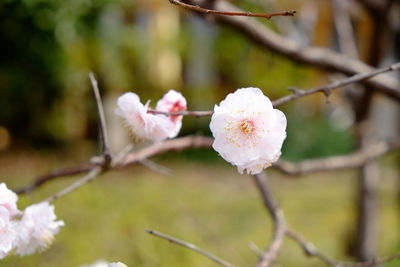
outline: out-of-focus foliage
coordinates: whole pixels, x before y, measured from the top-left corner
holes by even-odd
[[[96,141],[98,128],[95,106],[87,77],[88,71],[94,71],[99,81],[103,97],[106,101],[108,96],[114,97],[126,91],[133,91],[139,94],[143,102],[151,98],[153,105],[170,87],[183,92],[187,98],[189,109],[211,109],[229,93],[240,87],[259,87],[272,99],[285,95],[289,86],[304,88],[314,84],[316,75],[308,69],[259,48],[232,30],[210,24],[171,5],[168,1],[88,0],[55,1],[51,0],[7,0],[0,3],[0,44],[2,53],[0,63],[0,126],[9,131],[13,143],[49,145],[56,141],[61,144],[87,139]],[[335,144],[321,143],[323,138],[312,138],[314,145],[294,146],[284,146],[289,158],[297,158],[343,152],[349,142],[342,143],[340,150]],[[187,134],[200,133],[209,135],[208,118],[199,119],[185,118],[182,133]],[[303,137],[305,132],[293,131],[294,127],[288,126],[289,143]],[[311,122],[307,123],[315,128],[314,135],[325,134],[324,129],[330,126]],[[248,2],[242,2],[244,8],[262,12],[264,7]],[[274,28],[274,20],[262,22]],[[286,105],[283,111],[290,111],[292,105]],[[293,117],[292,122],[296,123],[300,118]],[[314,120],[312,116],[300,120]],[[308,152],[299,148],[307,147]]]

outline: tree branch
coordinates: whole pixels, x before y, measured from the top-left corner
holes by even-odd
[[[56,170],[48,174],[46,174],[35,179],[35,181],[31,184],[14,190],[15,193],[20,194],[24,194],[32,192],[32,191],[46,183],[54,179],[61,178],[61,177],[70,176],[83,173],[88,172],[96,166],[96,165],[89,163],[85,164],[79,165],[76,166],[68,167],[62,169]]]
[[[376,69],[372,71],[364,73],[358,73],[354,75],[344,79],[340,80],[321,86],[305,90],[301,90],[296,88],[290,88],[293,94],[282,97],[271,102],[275,108],[276,107],[285,103],[313,94],[321,92],[326,95],[330,94],[332,90],[346,86],[355,83],[366,80],[383,73],[400,70],[400,61],[387,67]],[[178,115],[199,117],[206,116],[211,116],[213,113],[213,111],[190,111],[168,112],[159,111],[151,109],[147,112],[155,114],[162,114],[168,116],[178,116]]]
[[[58,192],[44,200],[44,201],[48,202],[52,202],[65,195],[77,189],[83,185],[91,181],[97,177],[102,171],[102,167],[101,166],[97,166],[90,170],[88,174],[84,176],[67,187]]]
[[[283,173],[293,176],[309,173],[328,171],[333,171],[357,167],[372,159],[380,157],[392,150],[400,148],[400,140],[396,140],[391,142],[378,142],[347,155],[335,156],[319,159],[305,160],[297,163],[293,163],[282,159],[272,165],[272,168],[275,168]],[[210,148],[214,138],[198,136],[188,136],[165,141],[161,143],[155,144],[138,151],[132,152],[126,150],[115,157],[111,165],[111,169],[122,168],[148,158],[170,151],[177,151],[192,148]],[[90,171],[98,165],[89,163],[86,164],[64,168],[42,176],[37,179],[31,184],[27,186],[13,190],[19,194],[24,194],[32,191],[48,182],[60,177],[79,174]]]
[[[293,88],[291,89],[294,93],[291,95],[286,96],[272,102],[273,106],[277,106],[287,102],[292,101],[299,98],[319,92],[322,92],[329,96],[331,90],[338,88],[343,87],[347,85],[372,78],[374,76],[387,72],[398,70],[400,69],[400,62],[392,65],[388,67],[377,69],[371,72],[365,73],[359,73],[352,76],[339,81],[335,81],[327,85],[322,86],[309,89],[305,90],[301,90]],[[400,89],[399,92],[400,94]]]
[[[146,232],[150,234],[169,241],[170,242],[184,247],[194,251],[208,258],[222,266],[229,267],[233,267],[233,265],[199,248],[196,245],[189,243],[183,241],[170,236],[168,236],[159,232],[152,230],[146,230]]]
[[[286,174],[291,175],[299,175],[309,173],[319,172],[326,171],[333,171],[345,169],[358,167],[369,161],[380,157],[392,150],[400,148],[400,139],[390,142],[380,142],[369,145],[361,149],[350,154],[338,156],[332,156],[327,158],[306,160],[297,163],[293,163],[284,160],[280,160],[271,166]]]
[[[258,17],[265,18],[269,20],[271,17],[280,16],[294,16],[297,12],[294,10],[285,11],[267,14],[256,13],[246,12],[228,12],[209,9],[203,8],[196,5],[187,4],[177,0],[169,0],[170,3],[192,11],[198,12],[204,14],[222,15],[227,16],[239,16]]]
[[[99,92],[97,80],[95,79],[94,75],[91,71],[89,74],[89,78],[91,83],[95,98],[97,106],[100,124],[100,131],[102,147],[102,153],[104,158],[104,162],[103,166],[104,168],[108,168],[111,161],[111,156],[109,148],[109,141],[107,127],[102,103],[100,94]]]
[[[274,227],[273,238],[270,244],[268,249],[262,254],[260,259],[256,266],[259,267],[265,267],[269,266],[277,257],[282,245],[286,230],[286,224],[283,212],[275,203],[273,199],[267,181],[267,177],[264,171],[263,173],[252,176],[255,183],[258,189],[262,196],[264,205],[272,218]]]
[[[315,67],[335,72],[339,72],[348,75],[353,75],[359,73],[369,72],[373,70],[372,67],[358,60],[350,58],[326,48],[314,47],[304,47],[289,39],[281,36],[274,32],[258,21],[247,18],[232,16],[221,16],[215,18],[217,22],[225,24],[235,29],[263,48],[270,50],[297,62],[311,65]],[[385,94],[399,101],[400,99],[400,85],[397,80],[387,75],[382,75],[364,82],[364,83]],[[243,12],[225,0],[216,0],[213,7],[217,10],[228,10],[234,12]],[[191,0],[186,2],[194,4],[199,1]]]

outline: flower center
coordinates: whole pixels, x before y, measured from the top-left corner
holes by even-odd
[[[252,121],[248,120],[243,120],[245,121],[241,122],[239,126],[240,126],[241,131],[245,133],[246,134],[251,134],[254,130],[254,123]]]

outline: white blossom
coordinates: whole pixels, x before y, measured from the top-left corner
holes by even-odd
[[[16,202],[17,204],[18,197],[14,192],[8,189],[5,183],[0,183],[0,208],[1,206],[7,209],[11,217],[12,217],[20,213],[20,212],[17,207]]]
[[[114,263],[110,263],[109,262],[108,267],[126,267],[128,266],[123,263],[119,262],[112,262]]]
[[[116,114],[123,118],[130,129],[132,133],[136,138],[147,139],[152,140],[158,142],[167,139],[171,130],[174,126],[166,115],[156,115],[147,113],[147,104],[145,105],[142,104],[138,95],[134,93],[130,92],[124,94],[118,98],[117,102],[118,108],[115,110]]]
[[[157,111],[170,112],[175,112],[182,111],[187,109],[187,103],[185,97],[180,93],[176,91],[171,89],[164,95],[162,99],[161,99],[157,102],[156,109]],[[169,138],[173,138],[177,136],[182,126],[182,122],[183,116],[169,116],[168,118],[170,119],[173,124],[173,126],[170,130],[168,136]]]
[[[128,266],[123,263],[119,262],[111,262],[111,263],[104,260],[98,260],[91,264],[80,265],[79,267],[126,267]]]
[[[215,139],[213,143],[213,147],[225,160],[238,167],[238,171],[242,174],[245,169],[249,174],[256,174],[268,167],[279,158],[283,142],[286,137],[286,117],[281,111],[274,109],[270,100],[257,88],[241,88],[230,94],[219,105],[215,105],[214,112],[211,119],[210,128]]]
[[[1,206],[0,207],[0,259],[2,259],[7,256],[14,247],[15,242],[16,238],[15,224],[11,221],[10,220],[10,216],[9,211],[5,208]]]
[[[43,202],[31,205],[26,208],[21,219],[17,224],[18,230],[18,238],[16,244],[16,249],[15,253],[21,256],[30,255],[37,251],[41,251],[47,248],[54,240],[54,235],[58,233],[60,227],[64,225],[64,221],[56,221],[56,216],[54,212],[54,207],[47,202]]]

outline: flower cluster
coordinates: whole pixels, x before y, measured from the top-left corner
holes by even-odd
[[[159,142],[168,138],[172,138],[177,136],[182,126],[182,116],[167,116],[163,114],[153,114],[148,112],[148,102],[144,106],[140,101],[139,95],[130,92],[124,94],[118,98],[117,103],[118,107],[115,111],[117,115],[118,115],[124,119],[126,124],[130,129],[131,133],[137,138],[142,139],[146,139]],[[186,99],[179,93],[173,90],[171,90],[164,95],[162,99],[157,102],[156,111],[165,112],[176,112],[186,110]]]
[[[268,167],[280,157],[282,144],[286,137],[286,117],[280,110],[274,109],[270,100],[264,95],[260,88],[240,88],[234,93],[229,94],[220,104],[215,106],[210,125],[211,130],[215,139],[212,146],[225,160],[238,167],[238,171],[242,174],[245,169],[249,174],[256,174]],[[126,123],[135,137],[152,140],[157,142],[177,136],[182,126],[182,115],[167,116],[163,114],[153,114],[148,112],[148,103],[144,106],[137,95],[133,93],[126,93],[118,98],[116,114],[124,118]],[[156,111],[170,113],[186,110],[186,99],[178,92],[171,90],[162,99],[157,102]]]
[[[37,251],[41,251],[47,248],[52,243],[55,234],[59,233],[59,228],[64,225],[63,221],[56,221],[56,216],[54,212],[54,207],[47,202],[43,202],[28,206],[22,213],[17,207],[17,202],[18,198],[16,194],[7,188],[7,187],[4,183],[0,183],[0,260],[13,252],[21,256],[30,255]]]
[[[283,142],[286,137],[286,117],[281,111],[274,109],[270,100],[257,88],[242,88],[233,93],[229,94],[219,105],[215,105],[214,112],[211,119],[210,128],[215,139],[213,143],[213,147],[225,160],[238,167],[238,171],[242,174],[245,169],[249,174],[256,174],[268,167],[279,158]]]

